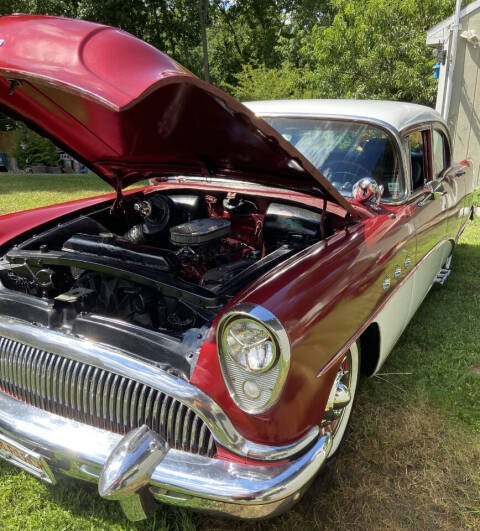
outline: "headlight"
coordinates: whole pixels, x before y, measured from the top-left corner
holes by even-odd
[[[277,347],[274,339],[272,335],[265,326],[258,322],[247,318],[237,318],[230,321],[225,327],[222,337],[222,349],[227,354],[242,368],[248,372],[261,373],[271,368],[276,360]]]
[[[273,314],[261,306],[249,304],[243,304],[234,308],[223,316],[220,321],[217,332],[217,341],[222,371],[227,387],[233,399],[242,410],[251,413],[260,413],[271,407],[279,398],[288,373],[290,358],[290,347],[287,335],[281,324]]]

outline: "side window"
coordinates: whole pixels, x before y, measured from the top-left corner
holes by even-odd
[[[438,178],[444,169],[448,167],[449,163],[448,158],[448,152],[447,143],[444,135],[439,131],[435,129],[433,132],[433,172],[434,178]]]
[[[426,141],[426,132],[416,131],[408,136],[408,140],[411,164],[412,191],[423,187],[427,173],[426,168],[427,168],[425,155],[426,151],[425,147]]]

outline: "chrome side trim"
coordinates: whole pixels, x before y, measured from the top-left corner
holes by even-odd
[[[277,509],[278,505],[291,498],[295,501],[326,460],[331,446],[331,436],[327,433],[318,438],[311,447],[298,458],[289,462],[267,466],[236,463],[186,453],[171,448],[155,468],[149,482],[149,489],[158,500],[190,507],[214,509],[216,504],[221,512],[247,518],[256,518],[267,516]],[[55,473],[97,483],[110,455],[122,440],[122,436],[58,416],[21,402],[4,394],[0,394],[0,432],[44,456]]]
[[[412,267],[401,281],[397,284],[394,287],[378,306],[373,311],[355,333],[354,335],[349,338],[320,370],[316,374],[317,378],[333,367],[351,346],[361,335],[375,320],[380,313],[388,304],[392,299],[416,273],[437,250],[443,245],[452,241],[446,236],[431,249]],[[433,284],[434,275],[432,275],[432,280],[416,309],[417,309],[426,294]],[[409,319],[409,322],[414,312],[413,312]],[[450,254],[453,249],[451,249]]]
[[[147,385],[165,393],[192,409],[201,417],[210,429],[217,442],[234,453],[254,459],[275,461],[289,458],[305,449],[318,437],[319,431],[318,426],[313,427],[309,432],[296,442],[282,446],[270,446],[249,441],[238,432],[219,405],[205,393],[188,382],[161,370],[153,364],[148,363],[114,348],[53,330],[33,325],[17,319],[0,315],[0,335],[36,348],[73,360],[77,360],[97,368],[105,370],[121,376],[126,376],[142,384]],[[93,394],[90,399],[95,400]]]

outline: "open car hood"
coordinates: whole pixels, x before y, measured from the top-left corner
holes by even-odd
[[[302,191],[337,203],[353,216],[358,217],[357,211],[302,154],[271,127],[236,100],[219,89],[201,80],[169,57],[146,43],[121,30],[80,20],[26,15],[0,17],[0,104],[5,112],[22,120],[54,140],[57,144],[83,162],[118,190],[147,177],[175,175],[222,176]]]

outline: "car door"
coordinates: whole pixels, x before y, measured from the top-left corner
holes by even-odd
[[[427,125],[410,132],[405,138],[405,145],[410,156],[412,193],[409,201],[416,233],[417,250],[416,255],[416,268],[414,278],[414,287],[409,310],[409,318],[413,315],[430,289],[437,275],[445,263],[452,250],[452,244],[448,237],[449,202],[454,194],[451,181],[445,178],[445,170],[435,175],[434,170],[432,151],[432,128]]]
[[[467,189],[471,189],[471,183],[467,183],[467,179],[471,179],[471,172],[468,165],[460,164],[452,164],[451,155],[451,148],[449,136],[440,124],[435,124],[432,128],[432,152],[433,170],[434,178],[438,179],[442,179],[443,187],[450,192],[446,195],[447,219],[447,229],[448,237],[454,241],[468,219],[470,214],[470,209],[464,205],[464,199],[467,193]]]

